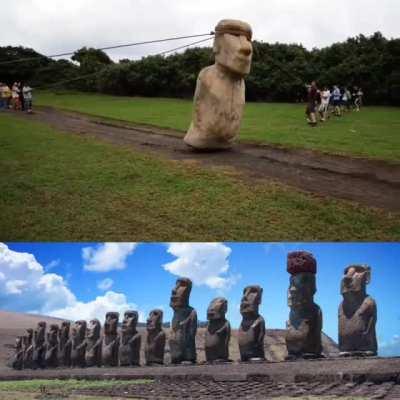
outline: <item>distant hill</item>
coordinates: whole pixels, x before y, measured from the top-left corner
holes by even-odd
[[[49,324],[60,324],[62,320],[57,318],[37,315],[0,311],[0,366],[3,366],[8,358],[12,354],[16,336],[24,335],[26,329],[35,327],[39,321],[45,321]],[[287,354],[285,343],[285,330],[281,329],[267,329],[264,343],[266,358],[271,361],[283,361]],[[198,361],[205,361],[204,350],[204,341],[205,327],[199,327],[196,339],[196,345],[198,353]],[[336,343],[324,333],[322,338],[323,346],[323,351],[325,355],[334,355],[338,353],[338,348]],[[235,361],[240,359],[237,341],[237,330],[233,330],[230,345],[230,358]],[[143,322],[141,323],[138,330],[144,334],[145,330]],[[167,345],[166,355],[167,362],[169,358],[169,350]],[[170,328],[164,328],[167,334]],[[142,353],[142,360],[145,358]]]

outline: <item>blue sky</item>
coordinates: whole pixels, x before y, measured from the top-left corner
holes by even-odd
[[[101,314],[109,307],[114,307],[119,311],[131,307],[138,308],[142,321],[151,309],[162,307],[165,313],[165,322],[171,319],[171,312],[168,304],[171,290],[178,275],[190,276],[194,282],[190,304],[197,309],[199,319],[205,320],[207,305],[215,297],[223,294],[229,301],[228,317],[235,328],[240,322],[240,314],[238,309],[243,288],[250,284],[259,284],[264,288],[262,305],[260,310],[269,328],[284,328],[288,313],[286,301],[289,276],[286,270],[286,256],[289,251],[305,250],[314,254],[318,264],[316,301],[324,312],[324,331],[337,341],[337,310],[341,299],[339,287],[344,268],[351,264],[369,264],[372,268],[372,279],[367,292],[376,299],[378,306],[378,317],[377,332],[383,355],[400,355],[399,263],[400,257],[400,243],[235,243],[213,244],[125,244],[125,247],[90,243],[9,243],[0,248],[0,308],[15,311],[36,312],[67,317],[82,311],[84,317],[94,313]],[[1,272],[5,277],[5,289],[1,290]],[[15,274],[17,270],[21,271],[20,277]],[[24,280],[34,270],[34,275]]]

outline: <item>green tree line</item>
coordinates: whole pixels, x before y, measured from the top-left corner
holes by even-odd
[[[251,73],[246,79],[246,98],[251,101],[280,101],[291,102],[303,100],[305,93],[305,84],[316,80],[319,86],[361,87],[365,94],[365,99],[368,104],[387,104],[400,105],[400,39],[386,39],[379,31],[370,36],[360,35],[321,49],[308,50],[301,45],[293,44],[269,43],[253,41],[254,52]],[[117,95],[190,98],[193,94],[198,73],[204,67],[213,63],[212,48],[206,47],[188,49],[183,53],[166,56],[148,56],[136,61],[124,60],[115,63],[102,51],[85,47],[75,52],[70,61],[66,60],[54,60],[41,55],[27,47],[0,47],[0,81],[11,83],[15,81],[28,81],[34,87],[43,88],[83,90]],[[26,58],[27,61],[12,63],[3,62]]]

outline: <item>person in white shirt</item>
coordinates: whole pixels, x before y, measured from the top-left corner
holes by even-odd
[[[328,109],[331,95],[330,91],[327,87],[323,87],[325,88],[320,92],[321,101],[318,112],[319,110],[320,119],[321,121],[325,121],[327,117]]]
[[[23,92],[25,106],[25,110],[29,113],[32,113],[32,88],[28,85],[24,85],[22,90]]]

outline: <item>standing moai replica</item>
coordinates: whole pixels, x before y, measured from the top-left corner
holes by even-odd
[[[259,306],[261,303],[263,289],[259,286],[254,285],[244,288],[240,306],[240,312],[242,316],[242,321],[239,328],[238,335],[238,339],[241,361],[244,362],[261,361],[265,360],[264,346],[265,326],[264,318],[259,313]]]
[[[175,364],[184,363],[196,363],[196,351],[195,340],[197,329],[197,312],[189,304],[189,299],[192,286],[191,280],[187,278],[180,278],[176,280],[176,285],[171,294],[170,305],[174,312],[171,327],[169,343],[171,358],[171,363]]]
[[[86,345],[85,340],[87,324],[85,320],[77,320],[73,325],[71,331],[71,336],[70,340],[71,344],[71,367],[80,367],[82,368],[86,366],[85,359],[85,347]]]
[[[24,353],[23,338],[22,336],[18,336],[15,341],[14,353],[9,362],[8,361],[8,366],[11,368],[18,370],[22,370],[24,365]]]
[[[107,312],[105,319],[103,335],[102,344],[102,365],[106,367],[113,367],[118,366],[118,347],[119,343],[118,334],[118,328],[119,312]]]
[[[85,343],[85,363],[86,367],[101,367],[101,325],[98,319],[92,319],[89,323],[86,330]]]
[[[71,367],[71,343],[69,335],[70,335],[70,321],[62,321],[59,331],[58,346],[58,365],[61,367]]]
[[[146,322],[146,326],[147,334],[145,346],[145,355],[146,365],[160,364],[161,366],[164,362],[164,353],[165,349],[166,337],[165,333],[162,328],[163,318],[163,311],[159,309],[156,309],[151,311],[148,318]]]
[[[48,368],[56,368],[58,365],[58,341],[59,327],[55,324],[51,324],[47,336],[45,347],[45,366]]]
[[[369,283],[371,278],[371,271],[370,267],[363,265],[351,265],[345,269],[341,284],[341,293],[343,297],[343,301],[340,305],[339,310],[339,344],[340,356],[375,356],[377,353],[377,342],[375,329],[377,318],[377,308],[374,299],[366,293],[366,287]]]
[[[228,303],[226,299],[221,297],[219,297],[212,300],[207,310],[207,321],[208,319],[207,329],[205,335],[205,353],[207,362],[229,362],[229,346],[231,331],[230,323],[225,317],[227,310]]]
[[[119,347],[118,351],[119,365],[122,366],[140,366],[140,357],[141,337],[140,333],[136,330],[138,319],[138,311],[126,311],[124,314],[124,318],[122,324],[119,340]]]
[[[23,351],[24,349],[23,358],[24,356],[23,363],[23,367],[29,369],[33,368],[33,329],[27,329],[26,331],[26,335],[23,336]]]
[[[287,322],[286,343],[288,354],[288,359],[305,358],[317,358],[321,357],[322,347],[321,341],[322,321],[322,313],[320,307],[315,303],[313,298],[316,292],[316,274],[317,268],[316,261],[312,254],[304,251],[297,251],[288,254],[287,263],[287,271],[291,274],[290,279],[290,286],[288,290],[288,305],[290,308],[289,321]]]
[[[41,368],[45,368],[45,344],[46,322],[40,321],[38,324],[36,329],[33,334],[33,347],[32,364],[34,369]]]
[[[245,83],[243,78],[250,72],[252,53],[252,46],[251,42],[252,32],[250,25],[243,21],[226,19],[220,21],[215,28],[215,37],[213,47],[213,51],[215,55],[215,64],[201,70],[198,77],[194,97],[194,108],[192,122],[184,139],[185,143],[194,148],[198,149],[213,150],[230,148],[239,133],[242,116],[245,103]]]

